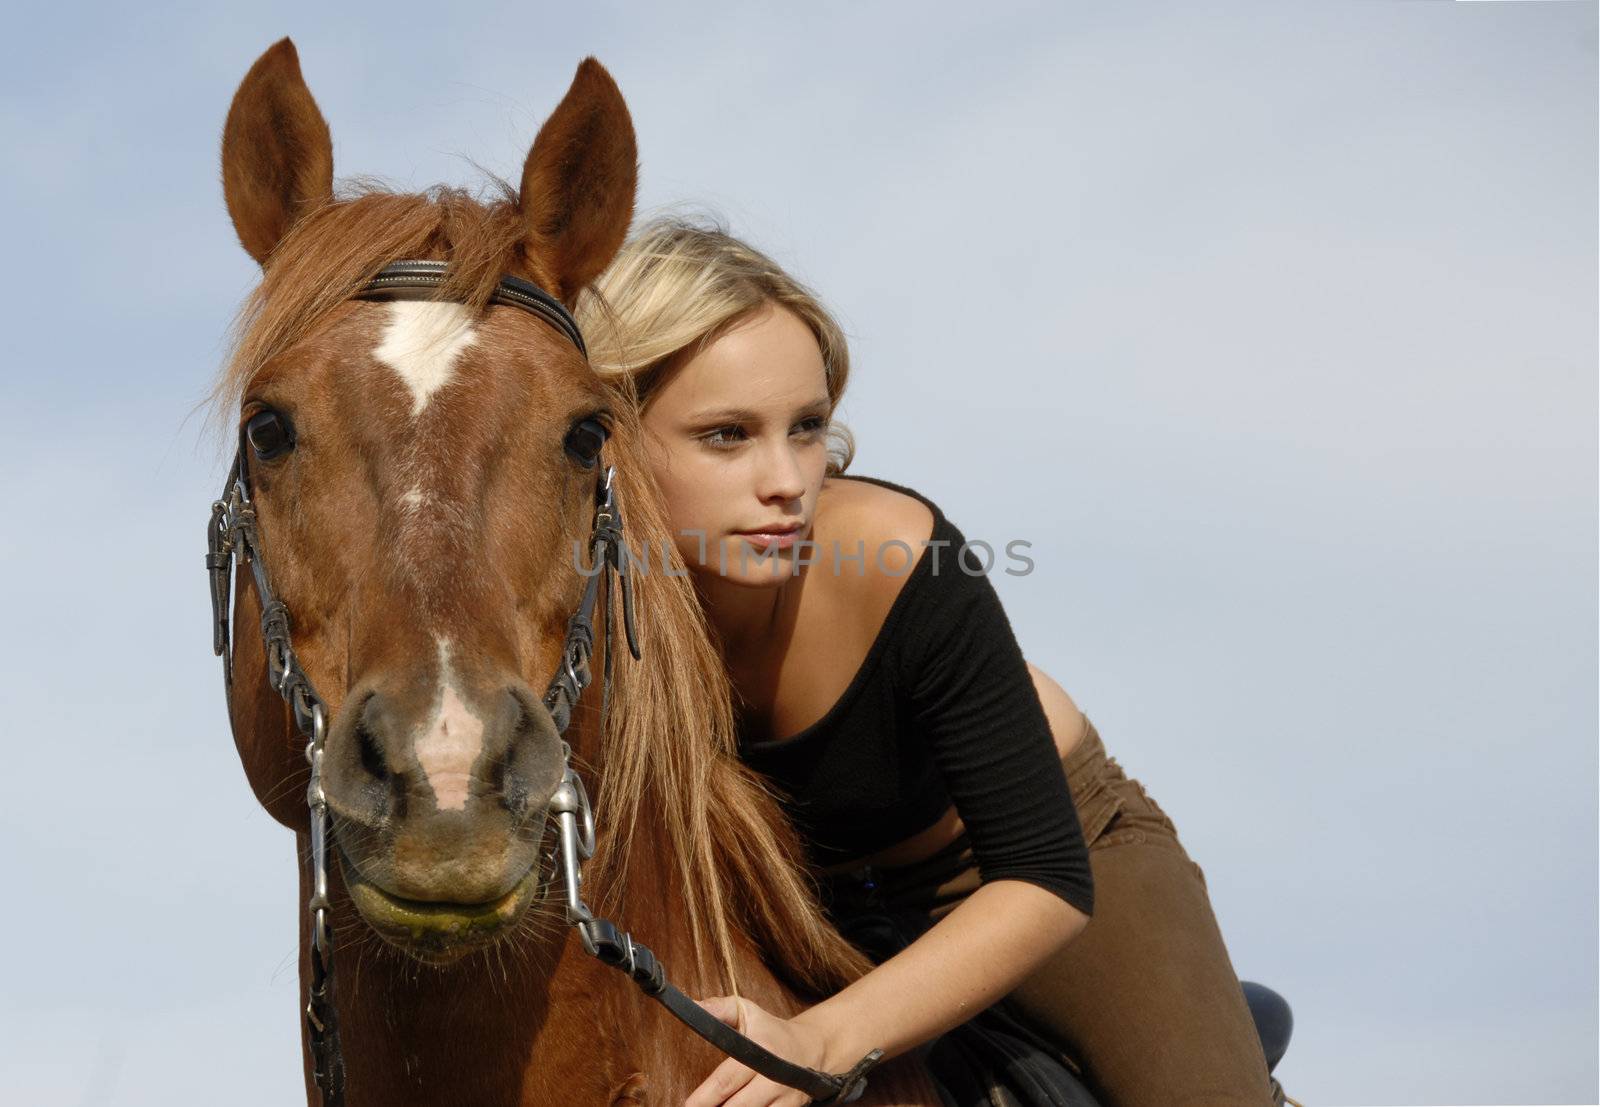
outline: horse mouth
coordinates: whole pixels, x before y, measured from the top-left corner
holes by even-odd
[[[338,852],[348,892],[359,914],[384,940],[420,961],[443,966],[506,935],[515,925],[544,886],[541,866],[536,861],[509,891],[493,900],[477,903],[411,900],[392,894],[365,878],[341,848]]]

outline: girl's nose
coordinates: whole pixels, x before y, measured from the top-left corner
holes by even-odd
[[[758,481],[758,496],[765,501],[789,501],[801,498],[805,490],[804,479],[794,451],[786,439],[764,452],[760,462],[761,469]]]

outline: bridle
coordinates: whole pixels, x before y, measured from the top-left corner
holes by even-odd
[[[225,688],[231,725],[233,671],[230,638],[231,588],[235,561],[249,565],[262,611],[261,622],[268,682],[288,704],[295,726],[306,741],[305,754],[310,770],[306,796],[310,817],[310,976],[306,1013],[314,1076],[324,1107],[343,1107],[345,1075],[332,990],[333,948],[328,891],[328,806],[321,781],[328,710],[293,652],[289,611],[272,589],[266,573],[248,466],[250,447],[243,435],[221,499],[213,503],[208,527],[206,565],[210,581],[214,652],[223,659]],[[640,988],[706,1041],[768,1078],[807,1093],[815,1104],[852,1102],[865,1090],[867,1072],[881,1060],[884,1051],[874,1049],[846,1074],[829,1074],[784,1060],[723,1023],[666,980],[664,968],[651,951],[607,919],[595,916],[581,898],[582,864],[595,850],[595,819],[583,781],[570,764],[570,747],[563,741],[564,775],[546,810],[557,828],[556,861],[564,883],[566,920],[576,928],[584,949],[603,963],[625,972]],[[602,683],[602,719],[608,709],[612,665],[611,628],[613,572],[620,583],[625,635],[632,658],[640,659],[630,578],[613,466],[605,466],[596,480],[594,518],[589,539],[591,567],[580,603],[568,622],[561,663],[542,700],[560,734],[565,735],[576,703],[592,679],[593,613],[601,588],[605,592],[604,627],[606,645]],[[447,264],[434,261],[400,261],[387,266],[353,295],[364,300],[435,300],[446,279]],[[534,283],[503,275],[488,303],[519,308],[551,324],[587,356],[580,329],[562,304]]]

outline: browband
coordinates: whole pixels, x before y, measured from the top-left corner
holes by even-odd
[[[353,295],[355,299],[375,301],[430,301],[438,299],[435,294],[445,283],[448,266],[445,262],[425,260],[402,260],[387,265]],[[544,320],[562,332],[583,355],[588,355],[578,324],[559,300],[534,283],[505,274],[501,278],[490,298],[490,303],[519,308]]]

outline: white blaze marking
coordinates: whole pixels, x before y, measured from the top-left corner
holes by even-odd
[[[457,689],[454,674],[450,664],[450,642],[440,636],[438,643],[440,674],[440,689],[437,706],[423,733],[416,742],[417,759],[433,792],[439,811],[464,810],[469,794],[473,767],[484,747],[484,728],[482,720],[470,710]]]
[[[466,306],[453,303],[399,301],[389,304],[390,317],[374,356],[398,375],[412,393],[412,415],[417,417],[426,408],[433,394],[450,381],[458,355],[477,340]]]

